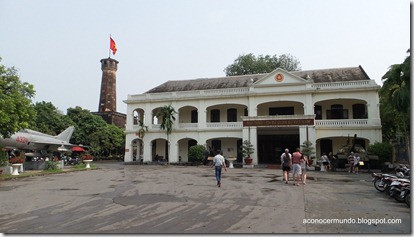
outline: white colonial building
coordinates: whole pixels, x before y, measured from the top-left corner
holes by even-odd
[[[146,162],[153,161],[156,157],[168,159],[171,163],[188,161],[188,148],[196,144],[206,145],[210,150],[222,150],[226,157],[237,157],[237,162],[242,162],[240,147],[243,140],[249,140],[254,145],[253,164],[279,164],[281,154],[286,147],[293,151],[308,139],[315,148],[317,158],[324,152],[334,154],[356,134],[359,144],[365,148],[370,144],[382,141],[378,91],[380,87],[375,81],[370,79],[361,66],[357,67],[288,72],[282,69],[277,69],[270,73],[227,77],[172,81],[168,81],[142,94],[131,95],[124,101],[127,105],[125,162],[133,161],[140,157]],[[170,139],[170,154],[168,154],[168,145],[166,131],[160,129],[160,123],[155,116],[164,105],[171,105],[177,112]],[[142,138],[138,132],[142,125],[149,129]]]

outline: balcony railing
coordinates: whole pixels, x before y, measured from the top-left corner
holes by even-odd
[[[241,122],[221,122],[217,123],[207,123],[206,126],[209,129],[235,129],[233,128],[241,129],[243,127],[243,123]]]
[[[318,127],[337,127],[368,126],[368,119],[342,119],[338,120],[315,120],[315,125]],[[219,122],[215,123],[206,123],[206,129],[210,130],[221,129],[229,129],[227,130],[242,129],[243,127],[243,122]],[[200,127],[198,123],[178,123],[174,124],[175,128],[181,130],[196,130]],[[160,130],[160,124],[152,124],[150,129],[156,130]]]
[[[316,126],[327,127],[332,127],[351,126],[364,126],[368,125],[368,119],[343,119],[339,120],[315,120],[315,124]]]

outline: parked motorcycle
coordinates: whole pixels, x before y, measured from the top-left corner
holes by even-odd
[[[390,185],[389,188],[389,194],[390,196],[395,198],[398,202],[405,202],[405,192],[401,195],[403,188],[411,186],[410,185],[410,180],[406,179],[394,179]]]
[[[388,190],[385,189],[390,187],[389,186],[393,180],[394,179],[399,178],[403,178],[410,179],[410,170],[406,165],[400,164],[396,170],[396,174],[394,175],[390,174],[376,173],[372,173],[372,177],[373,177],[372,181],[374,185],[374,186],[378,191],[383,192],[385,191],[388,193]]]
[[[77,157],[74,158],[70,157],[65,157],[67,156],[61,158],[64,160],[64,165],[75,165],[80,164],[80,159]]]
[[[384,192],[387,185],[385,184],[388,183],[389,181],[389,184],[394,177],[394,179],[398,178],[397,176],[389,174],[376,173],[372,173],[372,177],[373,177],[372,181],[374,185],[375,189],[376,189],[381,192]]]

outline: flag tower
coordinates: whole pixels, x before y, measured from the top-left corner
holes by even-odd
[[[101,64],[102,75],[100,96],[98,110],[98,112],[93,113],[100,116],[108,123],[116,125],[121,128],[125,128],[126,120],[126,115],[122,113],[117,112],[117,108],[116,79],[116,74],[118,67],[118,61],[109,57],[100,60]],[[115,42],[110,35],[110,45],[109,50],[115,55],[117,48]]]

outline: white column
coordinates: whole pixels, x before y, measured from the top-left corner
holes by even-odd
[[[252,163],[253,165],[257,165],[258,163],[257,142],[257,127],[250,127],[250,139],[249,139],[252,145],[253,145],[254,151],[251,156],[252,160],[253,159]]]
[[[179,153],[178,148],[178,144],[176,140],[175,139],[171,141],[170,140],[170,145],[169,162],[172,163],[178,163],[179,158],[178,155]]]
[[[126,135],[125,143],[125,147],[124,162],[128,162],[132,161],[132,150],[133,152],[132,148],[131,135],[129,134]]]
[[[152,143],[148,141],[146,142],[144,142],[143,157],[143,162],[151,162],[152,160],[151,153],[152,149],[151,145]]]

